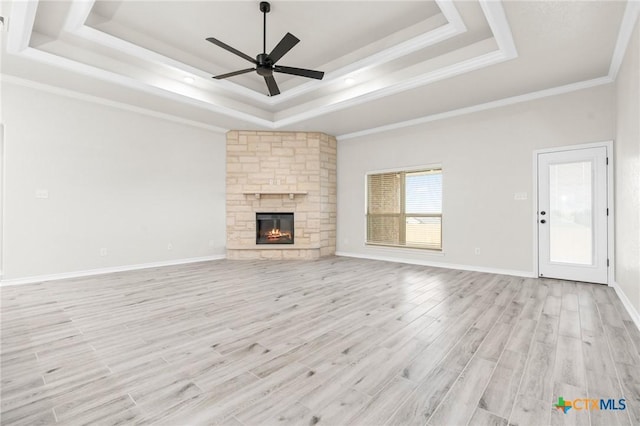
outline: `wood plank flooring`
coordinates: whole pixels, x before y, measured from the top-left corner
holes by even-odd
[[[1,421],[2,425],[89,424],[362,425],[541,425],[545,424],[622,425],[640,424],[640,335],[611,287],[542,279],[531,279],[337,257],[312,262],[216,261],[1,288]],[[552,406],[559,398],[626,398],[627,411],[558,411]]]

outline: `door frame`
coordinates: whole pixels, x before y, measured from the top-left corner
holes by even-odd
[[[532,163],[533,167],[532,214],[532,221],[534,277],[539,278],[539,252],[538,229],[538,155],[542,154],[602,147],[606,147],[608,161],[607,174],[607,206],[609,213],[607,220],[607,249],[609,264],[607,272],[607,286],[614,286],[615,271],[614,218],[615,218],[614,199],[614,168],[613,141],[607,141],[591,143],[572,145],[534,150]]]

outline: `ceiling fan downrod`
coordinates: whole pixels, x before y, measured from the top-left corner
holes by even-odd
[[[263,54],[266,54],[266,16],[270,11],[270,3],[264,1],[260,3],[260,10],[263,14]]]

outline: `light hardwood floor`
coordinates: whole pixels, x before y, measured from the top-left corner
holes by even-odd
[[[342,425],[503,425],[582,424],[587,425],[640,424],[640,335],[612,289],[599,285],[532,279],[336,257],[313,262],[218,261],[2,288],[1,328],[2,425],[71,424],[115,424]],[[552,406],[559,396],[566,398],[627,398],[626,411],[571,411],[565,415]]]

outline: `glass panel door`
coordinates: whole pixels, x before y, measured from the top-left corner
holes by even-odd
[[[538,155],[538,243],[538,267],[540,276],[586,282],[607,283],[608,278],[607,253],[607,151],[606,147],[551,152]]]

